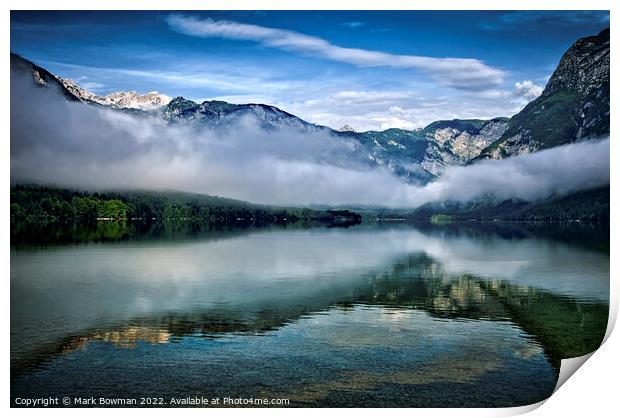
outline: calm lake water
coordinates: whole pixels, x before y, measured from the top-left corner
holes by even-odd
[[[242,228],[170,227],[148,228],[107,224],[95,229],[43,230],[12,228],[11,267],[11,399],[33,397],[162,398],[168,405],[172,398],[199,397],[289,399],[289,406],[430,406],[519,406],[543,400],[554,390],[561,358],[583,355],[599,347],[607,325],[609,289],[609,227],[473,224],[461,225],[361,225],[349,228]]]

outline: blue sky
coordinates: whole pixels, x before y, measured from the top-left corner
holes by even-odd
[[[95,93],[106,94],[120,90],[155,91],[196,100],[221,99],[236,103],[258,102],[272,104],[312,122],[338,127],[348,123],[358,130],[420,127],[434,120],[458,118],[485,118],[513,115],[541,91],[565,50],[579,37],[595,34],[609,25],[609,12],[569,11],[519,11],[515,12],[471,11],[438,12],[432,11],[321,11],[289,12],[283,11],[111,12],[11,12],[11,50],[63,77],[71,78]]]

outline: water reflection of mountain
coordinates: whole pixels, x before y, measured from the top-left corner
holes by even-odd
[[[91,330],[85,329],[44,344],[12,359],[12,377],[17,378],[24,373],[42,366],[45,362],[83,348],[91,341],[108,342],[119,348],[132,349],[137,343],[166,344],[188,336],[198,338],[218,338],[228,335],[262,335],[286,326],[303,318],[315,316],[331,309],[347,310],[360,305],[380,307],[387,309],[406,309],[423,311],[437,318],[484,321],[505,321],[516,325],[538,342],[557,374],[561,359],[583,355],[599,347],[605,332],[608,314],[608,304],[603,300],[582,299],[532,287],[511,283],[500,279],[484,278],[468,274],[454,275],[445,272],[440,262],[423,253],[413,253],[393,261],[387,271],[373,270],[324,286],[318,285],[312,290],[282,298],[263,300],[247,300],[232,304],[196,306],[152,316],[135,317]]]

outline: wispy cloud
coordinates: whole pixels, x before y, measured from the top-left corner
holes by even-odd
[[[347,103],[373,103],[375,104],[383,102],[391,102],[395,100],[406,99],[410,98],[414,95],[412,92],[404,91],[356,91],[340,91],[329,97],[335,101]]]
[[[89,91],[97,93],[98,92],[105,88],[105,85],[101,83],[93,81],[90,81],[87,76],[81,76],[76,78],[75,78],[74,82],[79,83],[80,86],[85,89]]]
[[[112,74],[118,76],[133,77],[161,82],[166,82],[177,87],[207,87],[213,89],[217,89],[228,92],[255,92],[257,84],[264,89],[272,91],[279,91],[302,87],[302,83],[291,80],[275,81],[262,77],[227,74],[219,71],[196,70],[194,69],[177,71],[155,70],[143,70],[123,68],[102,67],[86,66],[53,61],[40,61],[45,64],[80,70],[94,74]]]
[[[100,90],[105,87],[105,85],[95,82],[83,81],[79,84],[85,89],[94,92],[96,92]]]
[[[342,47],[335,45],[324,39],[292,31],[224,20],[202,19],[191,16],[174,14],[167,17],[167,22],[174,30],[187,35],[208,38],[221,38],[235,40],[253,41],[269,47],[315,55],[322,58],[363,67],[378,67],[409,68],[424,72],[441,84],[464,90],[483,90],[500,85],[504,81],[505,71],[492,67],[477,59],[467,58],[440,58],[412,55],[401,55],[372,50]]]
[[[344,26],[354,29],[365,25],[367,23],[360,21],[352,21],[350,22],[344,22],[340,24],[343,26]]]

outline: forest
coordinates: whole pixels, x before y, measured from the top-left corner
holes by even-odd
[[[279,207],[255,204],[238,200],[207,195],[172,191],[145,191],[141,190],[93,192],[35,185],[16,185],[11,188],[10,210],[12,222],[36,222],[85,223],[100,220],[131,220],[152,221],[156,220],[179,221],[197,221],[226,223],[243,221],[258,223],[270,223],[308,221],[347,223],[359,223],[362,215],[346,210],[320,210],[304,208]]]
[[[414,209],[349,208],[361,213],[366,217],[379,220],[394,219],[429,222],[440,224],[462,221],[499,221],[522,222],[548,222],[573,223],[577,222],[598,223],[609,223],[610,215],[610,186],[602,187],[530,202],[516,199],[496,200],[488,198],[484,198],[467,202],[453,202],[430,203]]]

